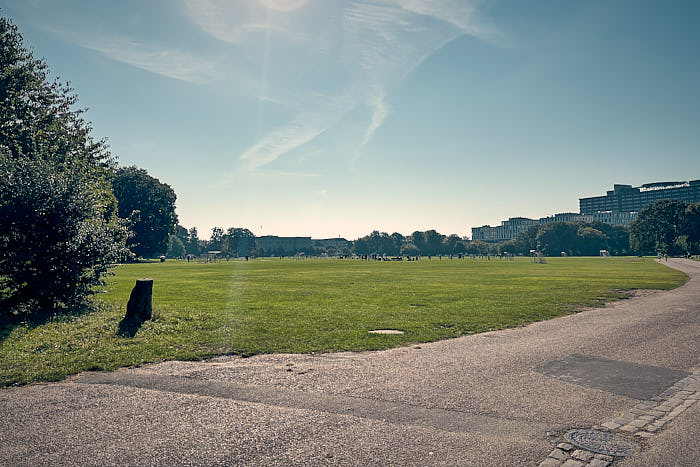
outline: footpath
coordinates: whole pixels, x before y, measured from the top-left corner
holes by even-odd
[[[665,292],[654,292],[526,327],[377,352],[306,355],[264,355],[248,358],[227,357],[201,362],[168,362],[112,372],[82,373],[59,383],[37,384],[0,390],[0,465],[124,465],[541,465],[588,466],[700,465],[700,387],[700,262],[672,259],[666,264],[685,272],[692,278],[681,288]]]

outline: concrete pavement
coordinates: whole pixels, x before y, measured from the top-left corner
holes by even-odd
[[[83,373],[60,383],[40,384],[0,390],[0,465],[35,464],[105,464],[368,465],[537,465],[547,458],[569,428],[588,428],[612,421],[647,399],[647,395],[672,386],[700,366],[700,262],[670,259],[668,264],[692,276],[683,287],[611,303],[604,307],[520,328],[377,352],[306,355],[265,355],[248,358],[225,357],[203,362],[169,362],[107,373]],[[661,455],[673,466],[700,459],[698,442],[666,455],[663,446],[676,446],[698,430],[697,404],[648,439],[637,441],[641,448],[627,465],[657,465]]]

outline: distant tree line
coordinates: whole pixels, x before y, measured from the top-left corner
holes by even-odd
[[[209,251],[218,251],[220,255],[232,257],[247,256],[251,255],[255,246],[254,239],[254,234],[248,229],[239,227],[229,228],[225,230],[221,227],[214,227],[211,232],[211,236],[209,240],[205,240],[199,239],[196,226],[188,229],[178,224],[175,228],[174,233],[169,236],[168,241],[167,256],[173,258],[179,258],[187,255],[198,256]]]
[[[629,237],[626,228],[600,223],[576,223],[553,223],[532,226],[518,235],[515,239],[494,243],[487,243],[479,240],[473,241],[454,234],[446,236],[433,230],[417,231],[406,237],[396,233],[390,235],[384,232],[374,231],[369,235],[358,239],[354,242],[354,253],[359,254],[426,256],[469,254],[474,255],[498,255],[507,253],[515,255],[529,255],[532,249],[550,256],[559,256],[563,252],[567,255],[597,255],[604,249],[615,255],[629,254]]]
[[[604,223],[596,222],[589,223],[583,222],[554,222],[540,225],[535,225],[522,232],[514,239],[496,244],[496,249],[500,252],[507,251],[514,254],[528,254],[532,250],[538,251],[547,256],[559,256],[563,253],[569,256],[598,256],[601,250],[607,250],[612,255],[626,255],[630,253],[628,230],[621,226],[612,226]]]

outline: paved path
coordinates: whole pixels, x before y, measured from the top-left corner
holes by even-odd
[[[378,352],[307,355],[265,355],[245,359],[229,357],[202,362],[170,362],[108,373],[85,373],[61,382],[0,390],[0,465],[33,464],[228,464],[249,465],[330,464],[349,465],[539,465],[585,465],[571,458],[574,451],[562,449],[562,460],[546,459],[571,427],[587,428],[616,420],[635,424],[629,413],[666,390],[666,399],[655,401],[676,415],[640,443],[642,448],[627,465],[697,465],[700,453],[697,441],[699,404],[692,405],[693,392],[684,390],[700,362],[700,262],[670,259],[668,264],[689,274],[692,280],[678,289],[625,300],[600,308],[520,328]],[[591,465],[605,465],[609,460],[590,458]],[[690,408],[680,415],[678,406]]]

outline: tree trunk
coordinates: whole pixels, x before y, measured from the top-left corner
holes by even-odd
[[[138,279],[131,293],[130,298],[127,304],[127,309],[125,319],[130,320],[144,321],[150,319],[152,316],[152,299],[153,279],[147,278],[145,279]]]

